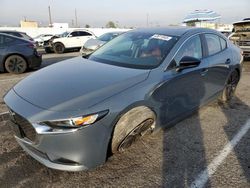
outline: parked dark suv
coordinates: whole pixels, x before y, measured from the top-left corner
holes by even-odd
[[[34,44],[30,41],[19,38],[11,35],[0,33],[0,72],[2,72],[6,71],[10,73],[12,73],[19,74],[24,72],[29,68],[36,68],[40,66],[42,61],[41,55],[39,54],[38,53],[36,49]]]

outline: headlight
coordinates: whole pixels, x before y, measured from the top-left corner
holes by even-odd
[[[94,123],[104,117],[108,112],[108,110],[97,113],[93,114],[92,114],[85,116],[81,116],[67,119],[63,119],[57,120],[47,121],[39,123],[40,124],[44,125],[44,124],[49,126],[52,127],[58,127],[58,126],[62,127],[71,128],[69,127],[75,128],[84,126],[93,124]]]

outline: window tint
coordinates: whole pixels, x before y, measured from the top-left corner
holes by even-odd
[[[202,52],[201,41],[199,35],[198,35],[196,36],[195,36],[190,39],[184,43],[184,44],[179,51],[175,59],[176,62],[178,63],[181,59],[182,57],[187,56],[193,57],[199,59],[203,58],[202,57]]]
[[[79,36],[91,36],[93,35],[89,33],[84,31],[79,31]]]
[[[208,50],[208,54],[211,55],[215,54],[221,51],[221,46],[219,36],[212,34],[205,34],[206,42],[207,40]]]
[[[78,32],[72,32],[71,35],[73,37],[79,36]]]
[[[14,39],[10,37],[6,37],[8,36],[4,37],[4,44],[8,44],[14,41]]]
[[[221,49],[223,50],[227,47],[226,43],[226,39],[225,41],[224,39],[220,37]]]
[[[4,43],[4,36],[0,35],[0,45],[1,47]]]
[[[16,39],[6,36],[0,35],[0,45],[2,46],[10,43],[14,41]]]
[[[11,35],[19,37],[22,37],[22,35],[18,33],[10,33]]]

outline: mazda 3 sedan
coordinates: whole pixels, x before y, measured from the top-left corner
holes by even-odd
[[[138,29],[122,34],[104,45],[86,59],[79,57],[64,61],[35,72],[17,84],[5,95],[4,100],[9,108],[10,116],[16,140],[26,152],[41,163],[48,167],[61,170],[74,171],[90,169],[104,163],[111,152],[116,153],[124,150],[140,137],[157,129],[166,127],[175,123],[186,117],[202,106],[213,100],[218,98],[223,102],[227,102],[232,98],[241,75],[242,56],[239,48],[233,45],[225,36],[213,30],[199,28],[172,27],[168,28]]]

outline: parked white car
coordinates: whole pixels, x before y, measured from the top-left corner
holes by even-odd
[[[40,45],[40,47],[44,45],[44,41],[46,41],[50,40],[53,36],[52,34],[40,34],[42,35],[38,35],[38,36],[34,38],[34,40],[39,47]]]
[[[55,53],[64,53],[66,50],[71,49],[80,49],[84,43],[88,40],[92,38],[96,38],[96,37],[92,32],[85,30],[75,30],[73,31],[64,33],[64,37],[56,38],[54,39],[52,43],[53,49]]]

